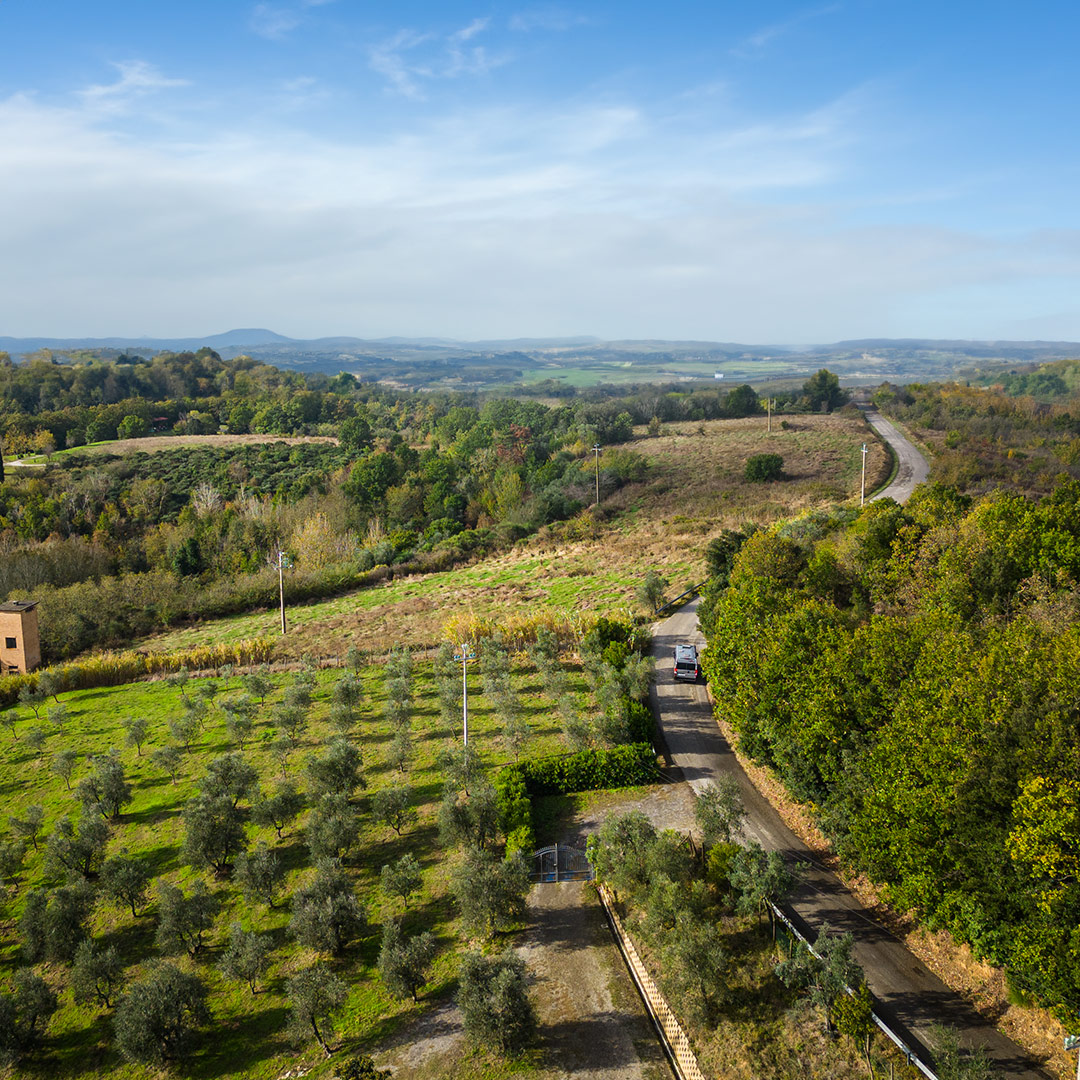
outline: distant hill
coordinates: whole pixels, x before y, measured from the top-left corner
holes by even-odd
[[[0,338],[0,348],[17,360],[43,348],[69,355],[89,352],[110,359],[124,352],[148,357],[163,351],[193,351],[207,345],[227,360],[243,354],[277,367],[332,375],[345,370],[367,381],[384,381],[394,385],[452,390],[506,390],[556,396],[600,384],[713,382],[716,377],[762,384],[800,383],[813,368],[827,367],[851,385],[993,377],[996,370],[1080,357],[1080,342],[867,338],[824,344],[785,345],[687,340],[604,340],[589,336],[462,341],[446,338],[328,336],[316,339],[293,339],[264,328],[241,328],[202,337],[168,338]]]

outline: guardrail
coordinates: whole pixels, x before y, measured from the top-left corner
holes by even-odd
[[[632,940],[623,928],[611,902],[611,896],[605,885],[599,884],[598,891],[602,905],[620,950],[657,1031],[676,1075],[682,1080],[706,1080],[683,1028],[640,958]]]
[[[668,609],[679,605],[688,598],[692,598],[699,594],[700,590],[707,584],[708,578],[706,580],[692,587],[673,599],[662,604],[656,608],[654,614],[659,615]]]
[[[919,1058],[897,1033],[892,1030],[873,1010],[871,1016],[874,1023],[885,1036],[892,1041],[905,1056],[909,1064],[913,1065],[929,1080],[939,1080],[937,1074]],[[773,914],[784,924],[794,937],[804,944],[815,957],[822,959],[805,936],[797,928],[789,917],[778,907],[770,901],[766,901]],[[855,991],[850,987],[844,987],[847,993],[853,995]]]

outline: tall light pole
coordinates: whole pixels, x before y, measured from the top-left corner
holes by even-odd
[[[282,635],[286,634],[286,620],[284,600],[283,581],[283,569],[291,567],[292,563],[292,559],[279,548],[277,562],[279,573],[279,589],[280,609],[281,631]]]
[[[860,507],[865,505],[866,468],[866,456],[868,452],[867,444],[863,443],[861,452],[862,454],[862,471],[861,488]]]
[[[601,449],[600,445],[597,443],[593,446],[595,469],[595,486],[596,496],[594,505],[598,506],[599,500],[599,483],[598,460],[599,453]]]
[[[460,652],[455,652],[454,661],[460,660],[462,664],[463,706],[463,745],[467,746],[468,740],[467,677],[467,662],[471,659],[475,659],[476,653],[469,644],[463,643],[460,647]]]

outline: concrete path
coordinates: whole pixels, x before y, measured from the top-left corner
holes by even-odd
[[[855,956],[865,971],[867,982],[879,1004],[879,1013],[913,1048],[927,1051],[930,1027],[937,1022],[957,1027],[965,1044],[984,1047],[1001,1076],[1016,1080],[1046,1080],[1050,1076],[1029,1059],[1023,1050],[985,1021],[965,1000],[945,985],[884,928],[877,924],[834,874],[813,863],[813,853],[788,829],[777,812],[750,782],[714,720],[704,686],[671,680],[673,646],[680,642],[704,643],[698,625],[696,600],[654,628],[652,654],[657,658],[658,682],[653,688],[654,704],[671,757],[695,790],[718,776],[730,775],[739,782],[748,816],[744,833],[767,849],[780,851],[790,860],[812,863],[799,891],[787,908],[810,939],[825,921],[839,931],[850,931],[855,939]],[[691,817],[682,827],[692,827]]]
[[[885,488],[873,496],[871,500],[889,497],[900,503],[906,502],[918,484],[925,482],[929,475],[929,464],[920,451],[888,420],[883,417],[876,410],[866,409],[865,415],[868,422],[892,447],[898,459],[898,470],[891,483]]]

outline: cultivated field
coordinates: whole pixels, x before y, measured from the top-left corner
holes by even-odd
[[[21,706],[12,737],[5,732],[0,743],[0,785],[7,814],[22,818],[33,804],[45,810],[39,848],[64,815],[79,815],[76,796],[53,770],[61,750],[78,753],[71,786],[90,773],[89,756],[117,751],[134,797],[110,827],[107,855],[129,852],[147,861],[155,883],[136,917],[129,909],[99,902],[89,926],[97,943],[120,951],[129,981],[145,970],[157,954],[154,941],[159,886],[173,883],[187,891],[202,880],[223,905],[202,955],[171,957],[179,967],[198,974],[208,988],[214,1033],[182,1067],[186,1076],[276,1078],[299,1066],[313,1077],[332,1075],[318,1048],[296,1052],[285,1037],[285,979],[325,957],[299,946],[286,934],[290,905],[281,901],[311,880],[314,873],[305,838],[306,810],[277,837],[274,828],[245,824],[250,846],[264,841],[278,854],[287,874],[276,908],[245,901],[235,877],[191,868],[183,857],[183,810],[197,792],[211,760],[238,747],[227,733],[220,703],[241,693],[239,677],[216,678],[217,694],[204,727],[182,759],[175,781],[153,761],[153,750],[176,742],[168,723],[184,714],[182,695],[201,697],[210,680],[192,678],[183,690],[162,681],[62,694],[68,715],[61,728]],[[413,676],[412,761],[404,774],[389,765],[392,725],[386,717],[386,681],[382,666],[362,669],[363,698],[352,740],[362,750],[367,788],[354,798],[360,817],[359,840],[343,861],[368,913],[370,929],[330,965],[349,986],[348,998],[338,1017],[345,1055],[382,1044],[397,1028],[451,994],[463,938],[448,890],[448,872],[459,856],[440,847],[436,824],[444,777],[439,755],[460,740],[459,726],[447,727],[440,714],[430,663],[416,663]],[[60,1008],[50,1027],[46,1057],[26,1060],[21,1068],[60,1077],[98,1076],[116,1080],[147,1076],[146,1068],[125,1064],[113,1049],[110,1010],[73,1002],[67,965],[50,963],[37,966],[60,997]],[[309,720],[284,764],[275,750],[272,709],[295,676],[278,675],[241,755],[258,773],[260,790],[268,794],[285,773],[303,791],[307,787],[305,759],[322,751],[333,731],[328,721],[330,689],[341,671],[319,671]],[[440,950],[419,1005],[392,999],[374,973],[383,922],[403,914],[406,932],[433,931]],[[216,970],[234,920],[272,941],[271,965],[254,996],[243,983],[226,981]],[[30,888],[58,884],[43,869],[43,851],[30,850],[19,880],[7,889],[0,963],[5,984],[21,965],[19,920]],[[534,730],[528,753],[559,752],[567,747],[535,671],[517,664],[511,676],[523,715]],[[500,737],[501,725],[473,670],[470,679],[470,740],[491,769],[513,758]],[[419,818],[399,835],[373,817],[372,800],[378,790],[402,779],[411,785]],[[379,887],[379,868],[409,852],[421,860],[422,884],[405,911],[400,900],[385,898]],[[465,1078],[540,1071],[534,1055],[519,1066],[492,1065],[486,1054],[457,1052],[439,1075]],[[144,718],[150,728],[141,750],[125,744],[124,720]],[[592,704],[579,669],[568,667],[569,688],[585,710]],[[39,725],[48,735],[39,751],[27,737]],[[240,801],[247,816],[250,797]]]

